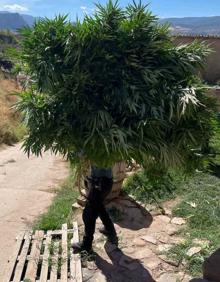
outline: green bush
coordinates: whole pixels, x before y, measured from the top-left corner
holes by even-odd
[[[29,90],[21,95],[21,101],[17,107],[26,114],[26,119],[28,130],[28,136],[24,144],[25,152],[39,155],[42,151],[52,149],[53,152],[65,155],[73,162],[84,161],[95,163],[99,166],[110,166],[121,160],[129,161],[132,159],[146,167],[159,166],[163,168],[182,166],[191,170],[196,164],[198,159],[192,149],[201,148],[209,139],[212,129],[210,125],[212,99],[205,96],[205,89],[199,81],[197,75],[198,71],[202,66],[209,51],[204,43],[194,42],[193,44],[175,47],[167,25],[159,25],[156,17],[141,4],[128,5],[124,10],[110,0],[106,6],[97,5],[96,13],[92,16],[86,15],[82,22],[78,21],[73,25],[67,21],[66,17],[60,16],[52,20],[43,19],[35,23],[34,27],[24,29],[23,34],[22,53],[23,61],[28,67],[33,84]]]
[[[202,265],[206,257],[210,256],[212,252],[219,248],[220,234],[220,179],[206,173],[197,172],[194,177],[184,182],[182,182],[179,188],[181,191],[181,197],[179,202],[173,210],[173,216],[181,217],[185,218],[187,223],[181,231],[180,236],[186,239],[186,242],[177,245],[170,249],[168,254],[173,259],[179,262],[183,260],[185,261],[185,269],[194,277],[202,275]],[[201,246],[202,248],[201,252],[191,257],[187,256],[186,254],[189,249],[196,246]]]
[[[176,194],[178,188],[178,184],[183,180],[183,176],[179,174],[157,171],[157,175],[155,172],[150,171],[141,170],[128,178],[125,183],[123,191],[133,196],[137,200],[146,203],[157,203],[173,198]]]

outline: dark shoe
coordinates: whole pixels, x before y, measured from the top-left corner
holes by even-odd
[[[90,254],[93,252],[92,247],[90,247],[86,246],[84,242],[79,242],[81,243],[74,243],[72,246],[74,253],[85,253],[83,252]]]
[[[109,232],[104,228],[100,228],[99,231],[101,233],[105,236],[107,237],[109,243],[110,241],[110,243],[115,245],[118,246],[118,238],[116,234],[112,234]]]

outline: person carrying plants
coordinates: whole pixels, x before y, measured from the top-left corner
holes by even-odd
[[[95,164],[99,167],[112,167],[115,163],[123,161],[128,163],[133,160],[146,170],[149,176],[155,179],[153,169],[162,169],[158,178],[171,169],[177,169],[187,173],[200,168],[204,160],[201,156],[203,147],[212,136],[213,132],[212,122],[216,115],[215,104],[206,94],[207,87],[203,84],[198,75],[209,53],[209,49],[204,43],[196,41],[187,45],[176,45],[167,25],[160,24],[157,18],[141,3],[128,4],[124,9],[120,7],[118,1],[109,0],[105,6],[98,4],[93,16],[87,15],[84,19],[73,24],[64,16],[59,16],[53,19],[40,19],[31,27],[26,27],[22,32],[22,40],[19,58],[21,64],[30,80],[25,90],[19,96],[17,107],[24,117],[27,133],[23,145],[24,150],[28,155],[33,154],[40,156],[46,151],[50,150],[67,158],[76,169],[85,166],[84,162]],[[85,236],[78,249],[91,251],[96,219],[99,215],[104,224],[105,232],[110,240],[117,243],[117,236],[113,225],[104,207],[103,201],[112,188],[112,169],[100,169],[93,166],[90,177],[85,181],[89,189],[88,198],[83,215],[85,226]],[[77,153],[83,149],[85,158],[79,159]]]
[[[75,252],[81,252],[85,251],[90,254],[92,250],[92,244],[94,236],[95,228],[96,221],[99,216],[104,226],[105,227],[99,230],[99,231],[106,236],[109,242],[118,246],[118,238],[115,230],[114,225],[105,208],[104,201],[112,189],[113,183],[113,173],[111,168],[99,168],[95,166],[91,166],[91,175],[85,179],[85,186],[88,192],[86,204],[83,213],[83,221],[85,226],[84,235],[82,242],[74,244],[73,248]]]

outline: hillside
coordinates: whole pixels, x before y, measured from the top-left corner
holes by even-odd
[[[216,16],[214,17],[193,17],[177,18],[173,18],[161,19],[160,22],[163,23],[167,23],[171,24],[171,30],[173,34],[177,34],[206,35],[220,35],[220,16]]]
[[[19,41],[18,36],[8,31],[0,30],[0,69],[9,70],[9,72],[12,68],[13,67],[13,63],[9,57],[7,52],[9,48],[18,48],[19,45]]]
[[[19,29],[29,25],[30,27],[35,21],[37,19],[29,15],[25,15],[17,13],[4,12],[0,12],[0,29],[4,29],[3,30],[7,29],[12,31],[16,31]]]
[[[20,14],[16,13],[1,13],[0,16],[0,29],[7,29],[15,31],[18,29],[23,27],[27,25],[27,24],[24,19]]]
[[[15,112],[12,108],[17,99],[13,94],[19,90],[14,80],[9,79],[5,79],[2,73],[0,71],[0,146],[2,143],[10,145],[20,140],[23,136],[25,132],[24,128],[21,124],[21,118],[19,114]]]

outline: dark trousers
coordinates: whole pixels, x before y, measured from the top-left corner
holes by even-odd
[[[96,220],[99,216],[105,228],[111,236],[115,236],[116,232],[113,223],[108,214],[104,205],[104,201],[107,196],[111,191],[113,183],[113,180],[105,177],[99,178],[87,178],[85,181],[85,185],[88,190],[87,202],[83,212],[83,219],[85,227],[85,233],[83,241],[86,248],[91,248],[95,229]]]

